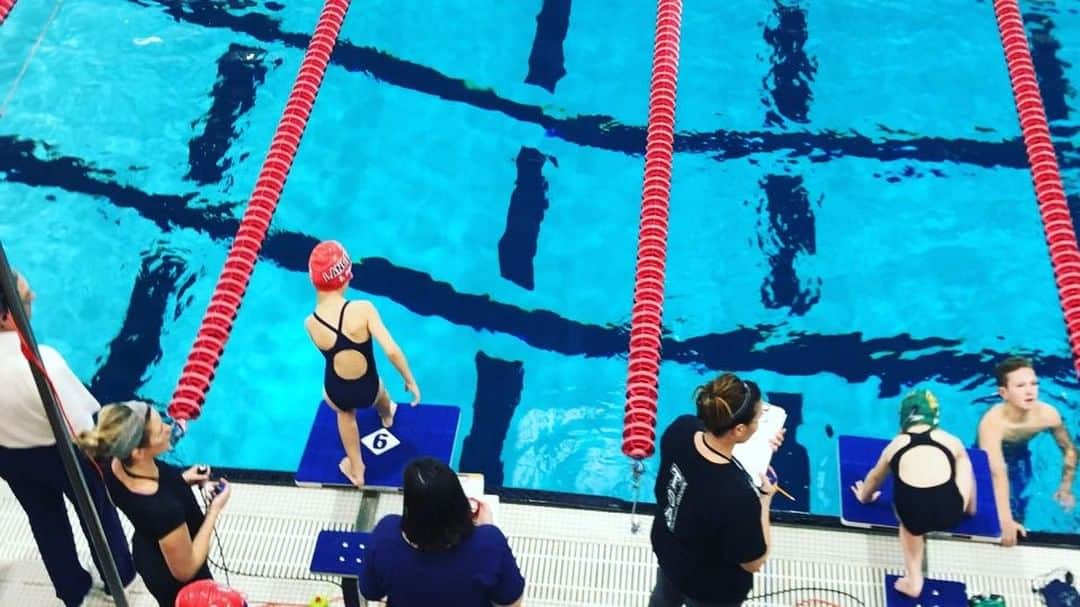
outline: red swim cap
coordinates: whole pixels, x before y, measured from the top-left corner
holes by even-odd
[[[186,585],[178,592],[174,607],[246,607],[247,603],[244,597],[240,592],[219,584],[211,579],[203,579]]]
[[[322,291],[334,291],[347,285],[352,277],[352,263],[345,248],[338,241],[322,241],[311,252],[308,264],[310,278],[316,289]]]

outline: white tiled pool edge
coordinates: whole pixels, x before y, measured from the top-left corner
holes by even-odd
[[[645,604],[656,571],[648,539],[649,518],[641,518],[642,532],[631,535],[629,514],[524,505],[501,504],[498,523],[510,540],[527,580],[526,603],[531,606],[631,607]],[[359,491],[236,484],[233,497],[218,525],[227,564],[231,570],[255,575],[230,574],[232,585],[246,592],[252,604],[269,603],[306,604],[315,594],[338,598],[340,591],[333,582],[306,572],[318,529],[352,527],[362,499]],[[882,587],[884,574],[901,571],[900,553],[895,538],[875,534],[775,525],[773,554],[764,572],[756,577],[754,595],[805,587],[831,588],[856,595],[868,606],[884,606]],[[967,582],[970,594],[995,592],[1006,597],[1009,607],[1042,605],[1030,588],[1030,580],[1058,566],[1069,564],[1080,570],[1080,550],[1033,547],[1004,548],[973,542],[934,539],[929,542],[928,569],[932,576]],[[0,605],[58,605],[39,559],[24,515],[5,485],[0,482],[0,600]],[[758,606],[791,605],[811,599],[826,599],[840,606],[857,604],[843,596],[821,590],[779,593],[747,604]],[[377,503],[376,516],[400,511],[400,495],[383,494]],[[155,604],[138,581],[128,595],[133,607]],[[113,602],[95,589],[86,605],[109,605]],[[76,532],[80,550],[89,561],[85,540]],[[221,560],[216,543],[211,551],[214,563]],[[223,581],[226,575],[217,567],[214,576]]]

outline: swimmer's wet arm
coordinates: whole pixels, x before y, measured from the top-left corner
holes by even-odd
[[[873,468],[868,472],[863,482],[862,491],[862,495],[858,497],[863,502],[869,501],[873,496],[875,492],[879,489],[890,472],[889,463],[891,458],[890,446],[884,449],[877,462]]]
[[[1063,463],[1061,488],[1070,492],[1074,478],[1077,464],[1077,451],[1070,438],[1068,431],[1060,420],[1057,425],[1052,428],[1052,433],[1057,443],[1063,454]]]
[[[1001,446],[1002,440],[1001,428],[983,419],[978,428],[978,440],[979,448],[984,450],[987,454],[996,506],[999,520],[1003,524],[1013,520],[1010,504],[1010,489],[1007,469]]]

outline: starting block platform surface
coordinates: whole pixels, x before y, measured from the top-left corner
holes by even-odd
[[[365,466],[365,489],[384,490],[397,490],[401,488],[402,474],[407,463],[416,457],[430,456],[450,464],[460,418],[460,409],[455,406],[424,404],[413,407],[406,403],[398,403],[393,426],[388,429],[383,428],[375,407],[358,410],[356,416],[361,438],[361,451]],[[324,402],[320,402],[295,478],[297,486],[337,486],[352,487],[351,483],[339,469],[339,463],[345,454],[337,427],[337,413]]]
[[[965,583],[947,581],[925,578],[922,592],[918,598],[912,598],[898,592],[894,587],[894,583],[901,576],[893,575],[886,575],[885,582],[886,607],[965,607],[968,603]]]
[[[367,544],[370,540],[370,533],[345,531],[322,530],[318,535],[309,570],[314,573],[330,574],[354,578],[358,577],[364,561],[364,555]]]
[[[893,496],[893,475],[889,475],[880,489],[881,495],[874,503],[862,504],[855,497],[850,488],[856,481],[863,480],[876,463],[889,440],[868,437],[840,436],[838,442],[840,491],[842,512],[840,521],[846,526],[869,528],[899,528],[899,523],[892,508]],[[976,516],[964,518],[958,526],[947,534],[997,542],[1000,538],[1000,524],[998,519],[987,455],[980,449],[966,449],[973,466],[976,484]]]

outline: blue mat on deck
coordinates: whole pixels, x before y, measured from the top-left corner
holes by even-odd
[[[850,436],[840,436],[838,440],[840,489],[842,511],[841,520],[844,525],[869,528],[873,527],[898,528],[899,524],[892,509],[893,479],[891,473],[880,489],[882,493],[878,500],[870,504],[860,504],[850,488],[858,480],[862,480],[877,462],[882,451],[891,441],[877,438]],[[966,449],[972,462],[976,481],[976,517],[967,517],[948,534],[995,541],[1000,538],[1000,525],[994,500],[987,455],[981,449]]]
[[[461,410],[455,406],[424,404],[414,407],[399,403],[393,426],[384,430],[374,406],[357,411],[357,421],[360,431],[362,456],[366,467],[365,486],[374,489],[400,489],[403,470],[409,461],[420,456],[433,457],[451,463]],[[324,402],[320,402],[295,478],[298,485],[332,486],[353,486],[339,469],[339,462],[346,455],[338,432],[336,413]]]
[[[925,578],[922,592],[918,598],[914,599],[900,593],[894,589],[894,584],[899,576],[893,575],[886,575],[885,581],[886,607],[966,607],[968,603],[965,583],[947,581]]]

